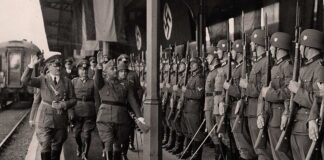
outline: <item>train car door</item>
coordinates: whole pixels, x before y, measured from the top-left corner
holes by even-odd
[[[23,70],[22,66],[25,66],[21,63],[23,63],[23,58],[24,52],[23,48],[8,48],[7,53],[7,63],[8,61],[7,68],[8,68],[7,75],[8,79],[7,83],[7,87],[12,88],[21,88],[22,86],[22,84],[20,80]]]

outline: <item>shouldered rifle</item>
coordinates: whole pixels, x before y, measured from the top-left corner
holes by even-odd
[[[324,108],[324,98],[322,98],[322,100],[320,110],[320,116],[318,120],[319,137],[316,141],[312,141],[311,145],[308,152],[305,160],[307,160],[320,159],[315,157],[317,156],[315,155],[319,154],[320,156],[321,152],[321,148],[323,141],[324,135],[323,137],[324,132],[323,128]],[[315,97],[315,101],[314,103],[316,106],[318,99],[318,97]],[[317,154],[316,153],[317,151]]]
[[[287,152],[289,147],[290,147],[290,137],[292,129],[293,122],[295,118],[296,109],[297,105],[296,104],[293,100],[295,95],[294,93],[291,93],[289,103],[289,115],[288,120],[286,126],[282,132],[279,139],[275,149],[278,151],[285,152]],[[299,52],[299,39],[301,31],[300,22],[300,8],[299,3],[297,0],[296,11],[296,16],[295,35],[295,41],[294,39],[295,45],[294,65],[293,68],[293,75],[292,80],[297,81],[298,81],[300,66],[300,62],[301,60]]]
[[[170,108],[171,108],[170,112],[168,116],[168,120],[172,120],[171,119],[174,114],[176,108],[175,104],[176,104],[177,95],[177,91],[172,91],[171,99],[173,99],[170,102]],[[176,61],[175,63],[176,63],[175,79],[175,85],[179,84],[178,83],[178,74],[179,60],[177,55],[175,54],[174,53],[174,57]],[[172,87],[173,89],[173,86]]]
[[[241,128],[240,125],[242,125],[241,120],[242,122],[242,118],[244,111],[244,107],[246,104],[245,88],[241,88],[241,97],[239,101],[237,103],[235,110],[236,117],[232,127],[232,132],[236,132],[237,131]],[[242,64],[241,77],[244,79],[248,78],[247,77],[247,63],[246,44],[246,36],[244,28],[244,11],[242,11],[241,24],[241,35],[242,39],[243,55],[243,60]]]
[[[182,112],[185,98],[184,97],[184,93],[182,92],[180,97],[177,103],[177,111],[173,121],[174,123],[179,120],[180,117]],[[186,86],[188,80],[189,68],[189,58],[190,60],[189,53],[189,42],[187,42],[186,47],[186,65],[184,73],[183,86]]]
[[[162,103],[162,107],[164,112],[166,110],[166,106],[168,101],[170,97],[169,91],[166,87],[163,94]],[[168,71],[167,76],[167,84],[170,84],[171,81],[171,58],[172,60],[171,55],[169,55],[168,60],[169,58],[168,63],[168,65],[170,68]]]
[[[226,81],[229,82],[231,81],[232,77],[232,63],[231,48],[231,44],[230,31],[229,26],[230,28],[229,20],[227,23],[228,32],[227,30],[227,50],[226,50],[228,58],[228,66],[227,77]],[[225,122],[227,117],[226,116],[229,108],[230,100],[230,96],[228,92],[226,90],[225,97],[224,112],[218,124],[216,132],[218,133],[222,133],[225,132],[225,126],[227,122]]]
[[[258,101],[261,101],[261,110],[262,110],[260,114],[262,114],[264,119],[264,126],[259,131],[258,136],[256,140],[256,142],[254,146],[255,149],[262,149],[266,148],[267,140],[268,139],[267,132],[267,126],[268,116],[266,112],[266,110],[270,108],[270,102],[266,101],[265,101],[260,95]],[[267,20],[267,14],[265,14],[264,17],[265,24],[264,28],[265,32],[265,47],[267,59],[266,66],[266,85],[269,86],[271,79],[271,55],[269,49],[270,46],[269,43],[268,27]]]

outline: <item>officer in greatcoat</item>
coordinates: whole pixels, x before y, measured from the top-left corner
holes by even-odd
[[[198,130],[200,126],[203,121],[203,108],[204,94],[205,80],[202,74],[202,64],[201,59],[197,57],[194,57],[190,59],[190,70],[191,74],[188,80],[188,81],[187,85],[182,87],[182,92],[184,92],[184,97],[185,99],[183,111],[183,117],[185,120],[188,133],[189,137],[193,139],[191,151],[192,151],[192,155],[196,151],[202,142],[205,137],[202,132]],[[200,148],[193,158],[195,160],[201,160],[202,152],[202,148]],[[194,136],[197,131],[198,131],[198,132],[196,136],[194,138]]]
[[[72,110],[74,113],[74,118],[73,120],[75,124],[74,130],[74,134],[77,145],[77,156],[81,156],[85,160],[86,160],[91,142],[91,133],[95,128],[95,124],[97,109],[96,110],[95,100],[99,95],[97,90],[94,85],[94,80],[89,78],[88,75],[89,63],[86,59],[82,59],[77,65],[78,71],[79,76],[73,79],[72,82],[75,94],[77,101],[76,105],[74,106]],[[83,135],[83,137],[80,136]]]
[[[40,89],[40,93],[42,100],[40,104],[38,113],[37,117],[39,117],[36,122],[36,135],[41,147],[41,160],[59,160],[62,147],[63,143],[67,138],[67,127],[68,121],[67,110],[75,105],[76,101],[71,80],[70,80],[62,75],[62,70],[61,55],[54,51],[54,55],[52,51],[47,58],[45,54],[45,62],[48,68],[49,73],[38,77],[31,77],[34,67],[42,60],[32,56],[30,63],[22,75],[21,80],[23,84],[38,88]]]

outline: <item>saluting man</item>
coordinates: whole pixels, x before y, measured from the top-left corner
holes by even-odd
[[[261,94],[264,99],[270,103],[270,108],[269,114],[270,114],[268,133],[272,153],[274,160],[292,160],[292,155],[289,147],[286,152],[281,152],[274,150],[279,140],[281,134],[281,130],[284,129],[288,119],[289,111],[289,105],[284,106],[284,103],[289,103],[290,96],[290,92],[287,87],[288,87],[289,82],[292,78],[293,72],[293,67],[292,63],[290,59],[289,53],[291,46],[291,38],[289,34],[281,32],[276,32],[271,36],[270,43],[271,44],[270,49],[272,57],[275,59],[275,63],[271,70],[271,82],[269,86],[262,88]],[[265,123],[263,118],[260,119],[264,122],[260,124]]]
[[[30,63],[24,72],[21,78],[22,83],[34,87],[39,88],[42,100],[39,107],[37,115],[40,119],[36,119],[36,132],[37,138],[41,146],[41,160],[59,160],[62,147],[63,143],[67,138],[67,129],[68,119],[67,110],[75,105],[76,101],[71,80],[61,75],[62,68],[61,57],[61,53],[56,53],[45,57],[45,62],[48,68],[49,73],[38,77],[31,77],[34,67],[42,60],[35,57],[31,56],[31,61]]]
[[[295,93],[294,100],[299,106],[297,110],[295,123],[293,125],[292,134],[290,139],[291,143],[293,158],[295,160],[304,160],[311,144],[312,140],[315,141],[319,138],[318,129],[318,125],[316,121],[319,117],[320,109],[320,105],[321,101],[314,101],[314,97],[315,98],[319,96],[319,89],[317,83],[324,83],[324,68],[321,56],[321,52],[324,48],[324,33],[314,29],[306,29],[301,33],[300,38],[300,53],[302,58],[305,59],[300,70],[299,78],[299,82],[291,80],[288,86],[288,88],[291,92]],[[308,124],[308,130],[307,127],[307,122]]]
[[[100,97],[102,102],[99,109],[97,119],[96,121],[99,134],[101,140],[104,144],[104,149],[106,160],[121,160],[121,147],[129,135],[129,129],[130,131],[129,122],[133,120],[131,120],[128,112],[127,103],[129,103],[138,120],[143,123],[145,123],[141,113],[135,97],[134,90],[130,84],[124,81],[118,80],[117,76],[115,63],[111,60],[106,63],[105,69],[106,75],[104,80],[102,73],[102,61],[99,56],[98,63],[98,67],[95,74],[95,84],[99,91]]]
[[[243,57],[242,52],[243,54],[243,47],[242,45],[243,43],[241,39],[240,39],[233,41],[231,55],[232,53],[232,58],[236,63],[232,70],[232,83],[225,81],[223,86],[225,90],[227,90],[228,93],[231,97],[231,111],[229,114],[231,125],[231,127],[233,127],[235,119],[236,119],[235,113],[235,109],[238,102],[241,98],[242,92],[245,93],[239,86],[239,82],[241,77],[242,77]],[[232,132],[233,134],[234,139],[241,158],[245,160],[251,160],[256,158],[257,157],[254,151],[252,144],[251,138],[249,134],[248,128],[247,117],[244,115],[239,115],[243,117],[241,117],[240,125],[239,129]]]
[[[187,85],[182,87],[182,92],[184,92],[185,102],[184,101],[183,115],[183,119],[184,117],[186,123],[186,127],[188,131],[188,136],[189,134],[190,138],[194,138],[192,143],[192,154],[196,151],[203,140],[205,138],[202,132],[198,130],[203,120],[202,113],[203,112],[204,90],[205,81],[203,76],[202,73],[202,63],[199,57],[194,57],[190,59],[190,70],[191,74],[189,79]],[[200,148],[196,155],[192,158],[195,160],[201,160],[202,154],[202,148]],[[198,131],[197,135],[194,137],[194,136],[197,130]]]
[[[249,131],[253,145],[254,147],[259,131],[257,124],[257,116],[259,116],[257,113],[258,98],[260,94],[262,87],[266,85],[265,78],[267,65],[266,61],[265,44],[265,30],[257,29],[252,32],[251,38],[251,50],[253,54],[254,63],[247,79],[240,78],[240,87],[246,89],[246,94],[248,101],[248,105],[246,108],[245,113],[248,117],[248,121]],[[272,155],[270,145],[268,143],[265,149],[255,149],[255,152],[258,156],[259,160],[272,160]]]
[[[97,110],[95,103],[96,96],[99,96],[98,92],[94,85],[94,80],[90,79],[88,75],[89,62],[85,59],[82,59],[77,66],[78,70],[79,77],[73,79],[72,82],[76,96],[77,102],[74,108],[72,109],[75,115],[74,120],[75,123],[74,132],[75,139],[78,146],[77,149],[77,156],[82,156],[82,160],[87,160],[89,148],[91,143],[91,132],[95,129],[96,123],[95,124]],[[81,134],[84,136],[82,140]]]

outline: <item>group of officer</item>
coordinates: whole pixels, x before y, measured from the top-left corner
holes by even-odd
[[[161,63],[162,72],[160,88],[162,93],[169,92],[169,97],[163,97],[161,104],[166,106],[163,122],[163,136],[162,147],[173,154],[177,155],[179,159],[191,158],[197,160],[202,159],[202,147],[205,139],[209,136],[214,144],[215,160],[221,159],[268,160],[304,160],[312,142],[317,140],[324,135],[319,135],[318,121],[320,114],[320,107],[322,102],[324,83],[324,65],[323,61],[324,41],[324,33],[314,29],[305,29],[300,36],[298,48],[301,59],[301,64],[298,81],[292,80],[293,74],[293,61],[292,38],[288,33],[280,32],[273,33],[270,40],[270,55],[273,62],[271,66],[271,81],[269,86],[266,81],[267,65],[265,37],[265,30],[255,29],[251,35],[251,41],[250,45],[251,53],[247,66],[249,71],[246,75],[242,75],[243,59],[243,41],[240,39],[233,41],[230,52],[231,56],[227,56],[228,40],[219,40],[216,46],[207,49],[208,54],[205,58],[193,57],[187,62],[185,58],[178,62]],[[286,151],[282,152],[275,149],[283,130],[287,127],[287,123],[292,110],[289,106],[290,96],[293,92],[293,100],[297,105],[294,118],[288,147]],[[260,129],[266,127],[268,141],[263,148],[254,148]],[[240,116],[239,127],[232,130],[237,115],[236,106],[243,102],[246,106]],[[181,114],[180,119],[170,119],[169,113],[174,105],[174,100],[178,104],[177,108]],[[226,114],[228,125],[224,131],[218,133],[216,129],[220,120]],[[188,83],[184,82],[186,66],[190,68]],[[225,103],[225,94],[229,95],[229,103]],[[204,68],[208,69],[206,79],[203,74]],[[232,64],[228,64],[228,57],[232,57]],[[264,101],[269,104],[268,108],[262,105]],[[169,70],[171,70],[171,80],[168,79]],[[229,81],[225,80],[230,74],[232,75]],[[322,147],[322,158],[324,158],[324,147]],[[229,74],[228,65],[233,67]],[[176,72],[179,79],[175,81]],[[208,135],[203,131],[206,127]],[[205,60],[208,67],[204,67]],[[178,64],[180,67],[171,67]]]
[[[30,123],[35,124],[36,128],[36,135],[41,147],[41,160],[59,160],[63,144],[67,138],[68,126],[73,127],[73,132],[77,147],[77,156],[84,160],[88,159],[88,153],[91,142],[91,133],[96,127],[103,145],[103,155],[106,160],[118,160],[127,159],[127,152],[130,140],[129,137],[133,137],[135,125],[134,120],[140,121],[141,123],[145,124],[140,108],[139,77],[135,72],[129,70],[129,57],[124,54],[120,55],[117,60],[106,60],[102,57],[90,57],[90,62],[86,59],[82,59],[74,68],[72,59],[65,59],[65,68],[62,66],[62,58],[59,52],[54,54],[45,54],[44,58],[40,58],[32,56],[31,61],[21,78],[22,83],[36,88],[34,98]],[[41,75],[37,77],[32,77],[34,68],[41,67],[43,61],[46,69],[42,69]],[[130,113],[131,111],[135,116],[131,118]]]

